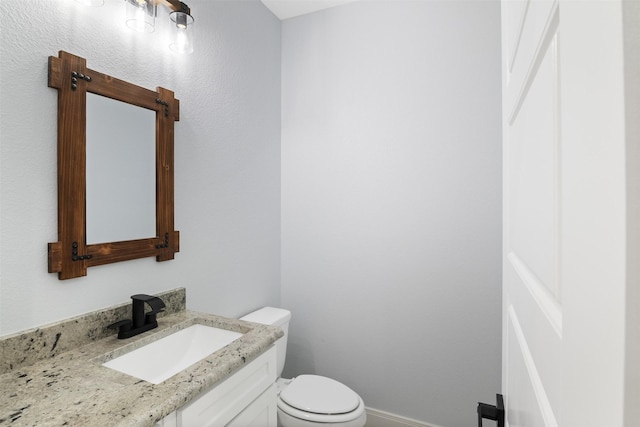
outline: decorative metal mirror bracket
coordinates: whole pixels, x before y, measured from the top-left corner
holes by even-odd
[[[169,234],[167,233],[165,233],[165,237],[163,243],[156,245],[156,248],[159,249],[168,248],[169,246]]]
[[[93,81],[91,77],[82,73],[79,73],[75,71],[71,71],[71,88],[74,92],[77,88],[78,79],[81,79],[89,82]]]
[[[87,259],[91,259],[93,256],[91,254],[83,255],[78,255],[78,244],[77,242],[73,242],[72,247],[72,261],[81,261]]]
[[[153,256],[159,261],[171,260],[179,249],[179,232],[174,229],[174,122],[179,120],[179,100],[175,99],[172,91],[160,87],[152,91],[87,68],[85,59],[60,50],[58,57],[49,57],[48,87],[58,89],[58,242],[48,243],[48,272],[58,274],[60,280],[86,276],[88,267]],[[87,91],[136,106],[156,111],[156,236],[142,239],[86,245],[86,95]],[[93,82],[89,86],[81,82]]]
[[[169,115],[169,106],[168,102],[161,100],[163,99],[157,98],[156,101],[159,105],[160,104],[164,106],[164,113],[165,117],[168,117]]]

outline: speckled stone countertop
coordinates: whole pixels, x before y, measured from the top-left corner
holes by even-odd
[[[152,426],[157,422],[230,375],[265,351],[283,334],[279,328],[184,310],[184,289],[158,295],[167,303],[166,313],[157,319],[160,327],[123,341],[116,338],[116,331],[106,329],[106,325],[130,316],[129,305],[125,304],[36,329],[0,338],[0,426]],[[105,362],[193,324],[214,326],[243,333],[242,337],[158,385],[150,383],[102,366]]]

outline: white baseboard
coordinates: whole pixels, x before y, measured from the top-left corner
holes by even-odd
[[[429,424],[419,421],[400,416],[371,408],[366,408],[367,420],[365,427],[442,427],[433,424]]]

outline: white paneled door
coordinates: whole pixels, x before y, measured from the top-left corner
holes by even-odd
[[[626,199],[622,8],[622,0],[570,0],[552,1],[502,0],[504,221],[503,296],[503,391],[506,408],[506,425],[513,427],[623,427],[625,331],[626,241]]]

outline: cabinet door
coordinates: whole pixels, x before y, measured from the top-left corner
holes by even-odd
[[[276,427],[277,423],[277,396],[276,385],[273,384],[257,398],[225,427]]]
[[[276,351],[274,346],[218,385],[193,400],[178,411],[178,427],[216,427],[225,426],[230,422],[259,396],[275,383],[277,366]]]

